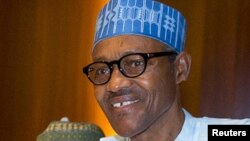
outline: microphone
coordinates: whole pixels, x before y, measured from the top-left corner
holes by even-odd
[[[64,117],[59,121],[52,121],[48,126],[42,133],[37,136],[37,141],[98,141],[101,139],[100,138],[104,137],[104,134],[100,127],[99,128],[96,124],[84,122],[71,122],[67,119],[69,118]]]

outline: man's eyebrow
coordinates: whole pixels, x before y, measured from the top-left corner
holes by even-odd
[[[119,57],[120,55],[120,58],[126,55],[127,55],[135,53],[139,53],[139,51],[134,50],[131,50],[127,51],[120,53]]]
[[[132,54],[135,53],[140,53],[140,51],[132,50],[128,50],[130,51],[126,51],[119,53],[118,58],[117,58],[113,60],[106,59],[108,58],[104,56],[93,57],[93,61],[95,62],[100,61],[111,61],[118,60],[122,57],[126,55]]]
[[[93,56],[93,60],[94,62],[107,60],[106,57],[102,56],[98,57],[96,57],[94,58]]]

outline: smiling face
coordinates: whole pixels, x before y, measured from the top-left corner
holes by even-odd
[[[156,123],[155,121],[168,112],[175,102],[177,98],[176,93],[176,85],[174,63],[170,63],[168,57],[163,56],[150,59],[147,64],[147,68],[143,74],[135,78],[127,78],[118,70],[116,65],[113,66],[114,68],[109,82],[103,85],[95,85],[95,96],[110,122],[112,126],[119,135],[131,137],[136,135],[144,131],[151,126]],[[139,36],[129,36],[125,35],[111,38],[101,41],[94,49],[92,56],[94,61],[105,61],[110,62],[119,59],[125,55],[133,53],[143,53],[162,52],[167,51],[163,44],[155,40]]]

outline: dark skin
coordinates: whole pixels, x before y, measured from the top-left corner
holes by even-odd
[[[145,72],[141,75],[135,78],[127,78],[120,73],[116,65],[110,80],[107,84],[95,86],[95,95],[98,102],[105,113],[115,131],[120,135],[126,137],[130,137],[132,141],[173,141],[177,136],[181,130],[184,120],[184,114],[180,102],[180,97],[179,84],[187,79],[191,63],[191,58],[185,51],[178,54],[175,60],[171,62],[167,56],[149,59]],[[94,49],[92,56],[94,61],[110,61],[117,60],[127,54],[138,52],[142,53],[163,52],[170,49],[160,42],[153,39],[140,36],[123,35],[106,39],[98,43]],[[115,103],[127,102],[128,101],[133,103],[131,104],[119,107],[114,107]]]

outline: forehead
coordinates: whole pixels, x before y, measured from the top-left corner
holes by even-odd
[[[147,37],[132,35],[121,35],[123,36],[118,36],[106,39],[102,41],[97,44],[93,51],[92,56],[94,60],[105,59],[117,59],[127,54],[138,52],[142,53],[157,52],[165,51],[169,49],[162,43],[158,41]]]

